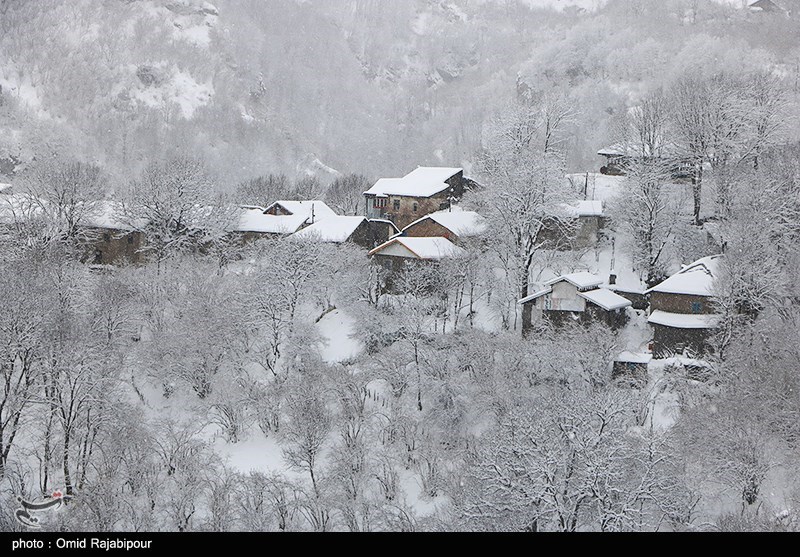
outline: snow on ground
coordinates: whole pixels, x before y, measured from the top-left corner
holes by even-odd
[[[283,458],[281,449],[276,436],[265,437],[259,430],[252,432],[249,438],[234,444],[228,443],[222,439],[216,440],[213,445],[215,451],[227,459],[228,464],[241,473],[247,473],[254,471],[265,473],[278,472],[285,474],[297,474],[292,471]]]
[[[171,103],[177,104],[184,118],[191,119],[197,109],[209,103],[214,94],[214,89],[211,83],[201,83],[195,80],[191,74],[185,71],[176,71],[169,80],[157,87],[147,87],[134,92],[133,97],[147,106],[154,108],[162,108]]]
[[[351,359],[358,355],[364,348],[363,344],[352,337],[354,330],[354,319],[342,311],[337,309],[326,314],[316,325],[324,340],[319,349],[322,359],[329,363],[337,363]]]
[[[621,191],[622,186],[625,176],[612,176],[589,172],[590,173],[577,173],[567,175],[567,179],[582,193],[585,186],[587,200],[597,200],[606,202],[616,197]]]

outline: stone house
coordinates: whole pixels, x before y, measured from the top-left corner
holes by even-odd
[[[541,228],[537,234],[536,241],[542,244],[545,249],[562,250],[583,249],[597,247],[606,221],[603,202],[598,200],[582,200],[569,203],[561,204],[551,217],[545,219]]]
[[[558,277],[546,283],[543,289],[518,301],[524,310],[547,320],[557,327],[571,322],[586,323],[599,321],[615,329],[623,326],[627,321],[626,309],[632,305],[630,301],[606,288],[601,287],[604,279],[587,272],[578,272]],[[523,319],[523,323],[534,321]]]
[[[145,235],[141,230],[145,223],[139,222],[135,223],[125,216],[122,204],[106,200],[96,204],[90,212],[82,218],[79,224],[84,252],[81,258],[82,262],[97,265],[120,265],[141,263],[144,259]]]
[[[718,267],[722,254],[703,258],[687,266],[661,283],[646,291],[650,299],[650,314],[648,320],[654,331],[653,344],[653,353],[656,358],[664,358],[684,354],[698,357],[711,351],[707,343],[717,325],[718,320],[713,303],[713,284],[718,272]]]
[[[387,242],[370,251],[369,255],[385,271],[384,286],[387,290],[392,291],[397,278],[407,270],[416,268],[421,265],[436,266],[443,260],[460,257],[465,251],[443,237],[410,237],[396,236]]]
[[[365,216],[371,219],[388,219],[401,229],[422,217],[435,212],[448,209],[453,201],[459,199],[471,182],[463,177],[463,168],[420,167],[401,178],[386,178],[378,180],[373,187],[364,193],[365,201]]]

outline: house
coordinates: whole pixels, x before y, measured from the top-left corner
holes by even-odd
[[[652,154],[637,146],[623,143],[616,143],[598,150],[597,154],[605,158],[605,163],[600,169],[600,174],[617,176],[626,174],[627,167],[635,160],[662,159],[668,163],[671,171],[671,175],[675,179],[690,178],[694,172],[694,161],[678,152],[677,148],[668,146],[663,149],[661,153]]]
[[[465,251],[445,238],[441,237],[410,237],[396,236],[385,243],[370,251],[369,255],[389,273],[385,286],[391,290],[393,281],[392,277],[401,274],[408,268],[417,264],[436,265],[442,260],[461,256]]]
[[[386,220],[371,220],[361,216],[341,216],[337,215],[320,220],[293,234],[293,238],[339,244],[347,242],[353,243],[367,249],[371,249],[388,241],[390,237],[399,232],[394,224]]]
[[[463,168],[420,167],[401,178],[384,178],[377,181],[374,186],[364,193],[365,201],[365,214],[368,218],[389,219],[402,229],[423,216],[450,208],[452,201],[460,198],[471,182],[463,177]]]
[[[487,226],[486,220],[476,212],[463,210],[454,206],[449,209],[432,213],[417,220],[402,229],[401,234],[408,237],[443,237],[454,243],[466,238],[478,236],[486,230]]]
[[[586,272],[578,272],[557,277],[546,283],[543,289],[518,301],[524,307],[524,311],[536,312],[550,322],[557,326],[570,322],[587,323],[600,320],[613,328],[622,327],[627,321],[626,309],[632,305],[629,300],[601,286],[604,280],[596,275]],[[523,322],[529,322],[533,320],[524,319]]]
[[[716,327],[718,320],[712,300],[714,281],[718,274],[718,270],[722,255],[716,255],[703,258],[687,266],[661,283],[645,292],[650,296],[650,315],[647,322],[654,328],[653,353],[656,358],[664,358],[689,352],[694,356],[700,356],[709,351],[707,341]]]
[[[280,216],[294,216],[305,215],[309,225],[319,220],[331,216],[336,216],[336,213],[324,202],[320,200],[300,201],[292,201],[284,200],[275,202],[262,211],[267,215]]]
[[[557,209],[557,213],[545,219],[541,228],[537,234],[536,241],[546,249],[562,250],[581,249],[596,247],[598,243],[605,225],[605,214],[604,203],[599,200],[580,200],[569,203],[560,204]]]
[[[291,235],[306,227],[328,218],[339,216],[322,201],[317,200],[305,201],[292,201],[284,200],[275,202],[266,208],[251,205],[241,206],[241,212],[234,227],[235,233],[239,235],[242,244],[261,238],[277,238]]]
[[[126,216],[122,205],[112,201],[104,200],[93,204],[90,211],[81,218],[79,225],[81,232],[81,243],[85,249],[81,258],[81,262],[99,265],[111,265],[134,264],[143,260],[142,251],[145,241],[144,235],[141,231],[145,223],[140,222],[133,222]]]
[[[648,365],[653,358],[652,354],[644,353],[636,353],[628,351],[624,351],[614,360],[612,371],[612,379],[623,378],[628,378],[635,382],[640,383],[646,381]]]

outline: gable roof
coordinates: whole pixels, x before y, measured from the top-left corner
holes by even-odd
[[[284,216],[276,216],[264,213],[263,209],[257,208],[244,208],[241,213],[235,229],[240,232],[250,232],[276,234],[292,234],[301,228],[306,222],[307,218],[305,214]]]
[[[315,221],[324,218],[337,215],[324,201],[318,200],[296,201],[298,200],[280,200],[273,203],[264,210],[265,213],[279,205],[293,216],[305,215],[306,219],[312,219],[312,213]]]
[[[455,175],[464,170],[460,168],[440,167],[420,167],[401,178],[385,178],[378,180],[364,195],[382,196],[397,195],[402,196],[428,198],[451,187],[445,182]]]
[[[631,301],[605,288],[601,288],[585,292],[579,292],[578,295],[607,311],[611,311],[628,307],[632,305]]]
[[[648,294],[654,292],[707,296],[713,295],[713,282],[718,273],[718,266],[723,255],[716,255],[699,259],[693,263],[686,266],[680,271],[644,293]]]
[[[563,206],[567,213],[573,216],[582,217],[597,216],[604,217],[604,205],[602,200],[580,200],[571,203],[565,204]]]
[[[486,219],[474,211],[465,211],[457,207],[452,207],[450,211],[446,210],[441,211],[430,214],[419,219],[406,226],[402,231],[405,231],[414,226],[426,220],[432,220],[458,236],[466,237],[478,235],[486,230],[487,226]]]
[[[603,279],[598,276],[585,271],[560,276],[545,283],[547,286],[551,286],[559,282],[565,281],[580,289],[586,289],[596,287],[603,283]]]
[[[534,301],[543,296],[552,292],[552,287],[548,286],[546,288],[539,291],[533,294],[519,300],[518,304],[522,305]]]
[[[396,237],[368,252],[370,256],[379,254],[394,245],[399,245],[412,254],[412,256],[418,259],[431,260],[437,260],[457,256],[463,254],[464,250],[456,246],[444,237]]]
[[[327,243],[341,243],[347,241],[363,222],[367,220],[366,217],[354,216],[337,216],[339,215],[322,219],[292,235],[299,239],[312,240],[316,240]]]

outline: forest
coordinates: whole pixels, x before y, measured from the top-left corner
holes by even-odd
[[[800,524],[800,57],[800,4],[787,0],[773,13],[726,1],[330,0],[41,0],[0,0],[0,531],[132,532],[609,531],[798,531]],[[448,214],[448,255],[397,258],[380,251],[413,235],[410,226],[366,246],[299,231],[346,217],[365,217],[365,194],[381,177],[398,179],[419,167],[446,167],[469,178],[469,187],[420,219]],[[313,203],[309,219],[286,231],[243,228],[243,210],[270,220],[270,207]],[[57,500],[64,505],[19,519],[20,501]],[[563,288],[573,288],[578,305],[553,318]],[[99,247],[113,245],[128,257],[109,261]]]

